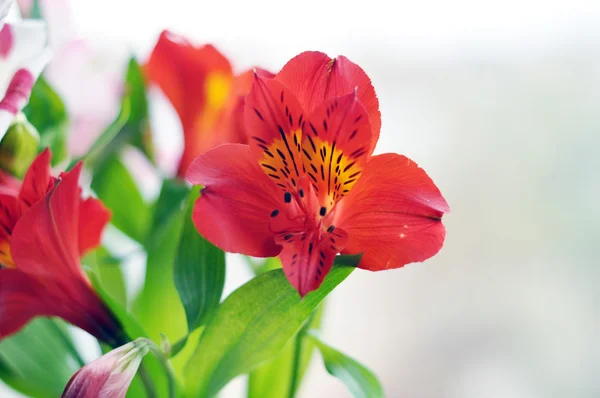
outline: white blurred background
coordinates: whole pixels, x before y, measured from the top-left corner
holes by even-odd
[[[428,171],[448,201],[453,211],[445,219],[448,240],[440,253],[429,261],[382,273],[354,272],[327,300],[324,336],[329,343],[367,365],[379,376],[389,398],[591,398],[600,397],[600,271],[597,267],[600,177],[600,1],[558,1],[506,0],[502,2],[460,1],[290,1],[79,0],[73,3],[73,20],[79,35],[122,46],[125,42],[141,57],[146,56],[163,28],[185,35],[198,44],[212,42],[230,58],[238,71],[257,64],[275,71],[300,51],[311,49],[346,55],[369,73],[380,99],[383,125],[377,152],[396,152],[407,155]],[[345,387],[326,373],[317,354],[303,385],[300,397],[348,397]],[[245,265],[232,256],[227,283],[228,292],[249,277]],[[226,389],[224,396],[238,397],[244,385],[239,379]]]

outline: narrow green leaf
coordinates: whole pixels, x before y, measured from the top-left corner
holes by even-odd
[[[312,318],[308,322],[296,336],[289,341],[281,352],[274,358],[261,365],[249,375],[248,384],[248,398],[270,398],[293,397],[300,387],[301,382],[310,362],[312,355],[314,344],[310,339],[306,338],[304,331],[310,329],[319,329],[324,306],[323,302],[313,314]]]
[[[0,378],[17,391],[32,397],[48,398],[60,396],[66,384],[70,378],[81,366],[81,360],[73,345],[70,335],[62,322],[44,318],[38,318],[31,322],[17,334],[5,339],[0,342]]]
[[[126,73],[124,94],[122,98],[121,111],[117,118],[96,141],[86,156],[88,165],[94,167],[101,164],[118,151],[126,144],[131,144],[141,149],[152,162],[153,160],[152,140],[148,118],[148,108],[143,75],[141,68],[135,59],[131,57]]]
[[[40,148],[49,147],[53,151],[52,166],[64,161],[67,156],[67,142],[68,118],[66,108],[61,98],[41,75],[33,87],[29,101],[23,112],[31,124],[36,128],[40,135]]]
[[[189,191],[183,183],[167,180],[163,184],[158,200],[154,207],[154,216],[151,225],[152,234],[147,240],[145,246],[148,255],[145,280],[143,289],[135,300],[132,310],[136,317],[148,332],[151,339],[158,342],[163,334],[172,342],[177,342],[188,334],[186,315],[173,281],[173,271],[174,261],[178,247],[185,214],[181,210],[185,199]]]
[[[306,334],[316,345],[321,352],[326,369],[329,373],[343,382],[355,398],[384,398],[384,393],[382,387],[374,373],[363,365],[321,341],[315,333]]]
[[[133,239],[139,242],[144,242],[146,237],[150,220],[150,210],[148,205],[144,201],[139,189],[129,171],[116,155],[109,158],[104,162],[95,170],[91,186],[94,191],[107,207],[111,210],[112,214],[111,223],[124,233]]]
[[[112,312],[121,324],[126,335],[123,342],[124,343],[128,342],[140,337],[148,337],[148,334],[133,315],[114,298],[107,291],[99,277],[95,272],[89,272],[88,275],[94,289],[98,294],[102,300]],[[136,386],[135,391],[139,391],[140,376],[147,374],[151,381],[158,397],[167,396],[168,392],[168,379],[159,361],[153,356],[148,356],[143,359],[142,366],[135,381]]]
[[[199,196],[197,189],[189,195],[184,224],[174,264],[174,282],[180,297],[186,313],[188,328],[188,332],[191,332],[204,323],[218,306],[222,295],[225,279],[225,253],[203,238],[197,231],[192,220],[192,214],[194,203]]]
[[[208,322],[195,351],[185,368],[186,391],[189,396],[211,397],[236,376],[252,371],[261,363],[277,355],[297,332],[322,300],[353,271],[354,267],[338,266],[333,268],[318,290],[310,293],[302,299],[289,283],[281,270],[270,271],[255,278],[232,293],[221,305],[213,318]]]
[[[126,308],[127,302],[127,297],[125,279],[121,265],[120,259],[113,257],[105,247],[100,247],[86,255],[82,262],[85,266],[90,267],[91,270],[98,275],[99,279],[109,295],[113,298],[120,304]]]

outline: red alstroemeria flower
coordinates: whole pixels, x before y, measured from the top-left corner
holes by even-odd
[[[408,158],[397,154],[371,155],[378,139],[381,122],[376,95],[369,79],[362,69],[343,56],[333,59],[319,52],[305,52],[294,58],[272,80],[256,75],[252,89],[246,100],[245,125],[250,138],[250,145],[229,144],[218,147],[197,158],[186,173],[189,180],[204,187],[194,209],[194,222],[200,233],[223,250],[261,257],[280,255],[287,278],[302,296],[319,286],[330,269],[336,253],[363,254],[359,267],[373,271],[402,267],[408,263],[422,261],[438,253],[446,235],[440,218],[450,209],[438,189],[424,171]]]
[[[223,143],[246,143],[246,135],[243,129],[243,98],[250,90],[253,79],[251,70],[235,76],[228,60],[215,48],[211,45],[195,47],[184,38],[164,30],[160,36],[145,68],[146,73],[150,81],[158,85],[172,104],[181,121],[184,135],[184,150],[179,165],[177,175],[183,177],[188,167],[195,157]],[[260,69],[261,76],[273,77],[269,72]]]
[[[99,245],[102,231],[111,215],[100,201],[92,198],[82,199],[78,181],[81,170],[81,162],[70,171],[64,173],[57,179],[50,176],[50,152],[47,148],[34,161],[27,172],[17,197],[0,192],[0,339],[15,333],[33,318],[37,316],[54,316],[59,317],[85,330],[104,342],[113,345],[121,341],[121,328],[118,322],[96,294],[81,267],[80,257],[91,249]]]

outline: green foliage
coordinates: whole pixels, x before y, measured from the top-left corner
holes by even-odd
[[[112,212],[111,223],[124,233],[133,239],[139,242],[143,242],[147,234],[151,216],[149,206],[145,203],[136,183],[124,164],[120,160],[117,156],[111,156],[102,163],[99,167],[95,169],[92,184],[92,188],[97,195]]]
[[[64,103],[60,97],[42,76],[40,77],[33,87],[28,105],[22,110],[28,120],[37,130],[40,136],[40,148],[48,147],[53,151],[52,165],[56,165],[67,159],[67,149],[68,115]]]
[[[225,253],[203,238],[197,231],[192,220],[192,214],[194,203],[198,196],[198,189],[189,195],[182,233],[176,255],[174,267],[174,282],[185,310],[189,333],[201,325],[208,319],[219,304],[223,290],[225,279]]]
[[[281,270],[270,271],[253,279],[230,295],[220,307],[213,318],[208,322],[195,351],[185,369],[186,393],[190,396],[212,397],[234,377],[252,371],[261,363],[277,355],[298,331],[323,299],[354,270],[352,266],[335,266],[318,290],[310,293],[302,299],[289,283]]]
[[[182,209],[184,201],[189,191],[183,183],[170,180],[166,180],[163,184],[159,197],[155,205],[151,224],[152,236],[146,241],[145,248],[147,252],[147,263],[146,274],[143,288],[135,301],[132,309],[134,314],[148,332],[150,338],[159,342],[162,334],[166,335],[170,341],[175,342],[185,337],[188,331],[185,312],[173,281],[173,268],[185,215]]]
[[[320,351],[326,368],[329,373],[342,381],[355,398],[383,398],[384,394],[383,390],[376,376],[368,368],[337,350],[322,342],[314,332],[307,335],[316,345]]]
[[[116,153],[127,144],[133,145],[141,149],[152,162],[154,158],[151,134],[148,119],[148,107],[145,89],[145,83],[141,68],[135,59],[131,58],[127,69],[125,81],[125,92],[122,99],[121,112],[115,121],[96,142],[90,151],[93,155],[93,164],[101,164]]]
[[[0,378],[7,384],[16,390],[31,397],[48,398],[60,396],[67,382],[83,363],[74,347],[71,337],[62,321],[41,318],[32,321],[18,333],[0,342]]]
[[[315,311],[312,316],[298,334],[291,339],[284,348],[277,356],[263,364],[262,364],[249,375],[248,384],[248,398],[269,398],[294,397],[299,389],[301,382],[310,362],[312,355],[314,344],[312,340],[306,337],[306,330],[316,330],[320,327],[324,304],[323,302]]]

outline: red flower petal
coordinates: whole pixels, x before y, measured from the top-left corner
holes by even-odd
[[[255,79],[251,90],[246,99],[245,122],[250,145],[255,156],[265,173],[283,190],[297,190],[299,177],[303,174],[300,146],[302,135],[301,125],[306,117],[296,98],[285,86],[275,80],[261,77],[255,73]]]
[[[99,199],[89,198],[85,200],[81,200],[80,207],[80,214],[85,216],[79,218],[79,252],[80,256],[84,255],[90,250],[95,248],[100,245],[103,230],[109,221],[111,216],[110,212]]]
[[[381,115],[379,109],[379,102],[370,79],[364,71],[360,67],[343,56],[338,56],[335,60],[331,73],[326,98],[333,98],[345,95],[357,88],[357,93],[358,99],[368,114],[372,132],[371,137],[371,145],[368,154],[370,155],[375,148],[380,134],[381,126]]]
[[[32,206],[44,197],[49,190],[54,186],[54,179],[51,175],[51,169],[50,162],[52,155],[51,151],[47,148],[39,154],[30,166],[24,177],[23,183],[18,197],[29,206]]]
[[[337,227],[334,231],[321,234],[318,229],[293,233],[282,233],[277,236],[277,242],[281,244],[283,248],[279,256],[281,260],[286,277],[303,298],[309,292],[317,289],[332,268],[335,255],[343,249],[347,240],[347,233]]]
[[[10,243],[11,245],[12,232],[17,222],[23,213],[28,210],[24,203],[16,197],[4,194],[0,194],[0,267],[14,268],[15,264],[11,254]]]
[[[280,207],[283,197],[279,190],[263,172],[254,159],[249,146],[240,144],[224,144],[207,152],[194,160],[187,172],[187,178],[191,183],[205,186],[194,208],[193,219],[197,229],[208,240],[225,251],[260,257],[275,256],[281,249],[275,243],[269,225],[272,211]]]
[[[300,54],[288,61],[275,78],[286,86],[297,98],[305,112],[309,115],[326,100],[326,92],[333,61],[327,54],[315,51],[308,51]],[[343,94],[348,94],[352,91],[350,91]]]
[[[34,317],[40,315],[48,315],[48,310],[45,304],[48,301],[44,299],[43,288],[37,280],[16,269],[0,269],[0,340],[18,331],[30,321]]]
[[[11,249],[16,268],[43,283],[46,305],[50,314],[58,316],[87,331],[103,341],[111,344],[119,339],[121,329],[117,322],[92,289],[88,280],[81,268],[79,257],[80,246],[79,242],[80,222],[80,190],[78,182],[82,164],[78,163],[70,172],[62,174],[62,178],[47,195],[32,206],[17,222],[12,236]]]
[[[395,154],[384,154],[372,158],[350,195],[336,206],[336,224],[347,232],[349,237],[344,253],[352,254],[364,253],[359,267],[374,271],[400,267],[409,263],[422,261],[436,254],[442,247],[445,235],[445,229],[441,221],[442,215],[449,211],[449,207],[436,186],[423,170],[408,158]]]
[[[56,276],[77,276],[84,278],[79,261],[79,215],[80,189],[77,185],[81,169],[81,162],[70,173],[64,173],[62,180],[57,181],[55,188],[43,199],[33,205],[30,210],[23,215],[14,229],[11,247],[14,259],[20,269],[28,273],[42,277],[52,274]]]
[[[0,194],[4,194],[17,197],[21,188],[21,181],[10,174],[0,169]]]
[[[230,62],[211,45],[195,47],[182,37],[169,32],[163,31],[145,68],[148,78],[159,86],[173,105],[180,118],[184,132],[185,146],[177,175],[183,176],[189,165],[196,156],[220,144],[233,141],[229,131],[222,129],[219,125],[225,107],[230,99],[233,77]]]
[[[371,134],[371,130],[367,115],[364,109],[357,100],[356,95],[354,93],[327,101],[317,108],[304,125],[303,131],[302,154],[305,168],[314,186],[321,205],[328,211],[344,196],[348,194],[358,179],[368,160]]]
[[[377,142],[381,127],[381,117],[379,109],[379,103],[373,86],[367,74],[358,66],[343,56],[332,59],[323,53],[312,51],[300,54],[289,61],[276,76],[275,79],[281,82],[295,94],[306,113],[310,114],[326,100],[346,95],[358,88],[358,99],[368,113],[372,131],[369,154],[371,154]]]

